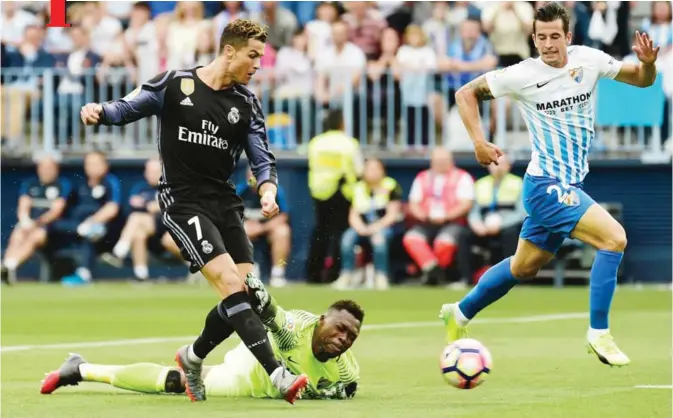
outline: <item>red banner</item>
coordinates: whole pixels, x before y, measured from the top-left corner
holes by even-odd
[[[66,22],[66,0],[50,0],[50,4],[51,14],[49,24],[48,22],[47,27],[70,27],[71,25]]]

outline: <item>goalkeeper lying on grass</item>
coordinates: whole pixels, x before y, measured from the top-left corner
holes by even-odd
[[[337,301],[321,316],[298,310],[286,311],[279,307],[258,279],[249,276],[246,281],[257,312],[268,330],[274,351],[290,371],[297,375],[306,374],[310,381],[302,397],[306,399],[349,399],[355,395],[359,373],[359,368],[350,348],[359,335],[364,313],[356,302],[348,300]],[[185,389],[185,378],[180,369],[157,364],[143,363],[128,365],[103,365],[88,363],[79,354],[72,354],[59,369],[48,374],[42,384],[41,393],[48,394],[63,386],[76,385],[80,382],[100,382],[131,391],[154,394],[163,393],[183,393]],[[203,368],[203,378],[208,396],[271,398],[282,398],[264,369],[242,342],[226,354],[222,364]]]

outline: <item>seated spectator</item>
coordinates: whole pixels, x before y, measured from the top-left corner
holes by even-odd
[[[0,25],[0,41],[10,50],[17,49],[22,44],[26,27],[38,24],[37,17],[33,14],[20,8],[20,2],[6,1],[2,3],[2,17]]]
[[[489,261],[494,265],[514,254],[516,249],[520,230],[526,215],[521,196],[523,185],[522,178],[511,173],[511,165],[508,157],[503,155],[498,160],[498,165],[492,164],[488,166],[490,174],[478,180],[475,184],[475,203],[468,217],[469,225],[472,233],[463,235],[464,240],[459,243],[458,255],[460,259],[466,261],[472,259],[471,252],[472,245],[476,245],[490,251]],[[473,276],[462,278],[467,281]],[[473,272],[477,269],[471,268]]]
[[[397,61],[399,68],[401,83],[402,102],[405,112],[405,132],[406,144],[425,147],[429,146],[430,130],[430,113],[428,105],[428,100],[431,89],[431,85],[436,67],[436,56],[434,50],[427,43],[425,34],[419,25],[409,25],[406,30],[404,36],[405,45],[400,48],[397,54]]]
[[[266,239],[271,249],[271,259],[272,263],[271,276],[269,284],[273,287],[284,287],[287,283],[285,276],[285,267],[291,246],[291,234],[288,208],[283,189],[279,184],[276,200],[280,210],[278,215],[268,220],[262,215],[260,198],[257,192],[257,184],[251,170],[247,171],[247,181],[237,184],[237,193],[241,198],[245,205],[244,218],[245,216],[244,227],[248,236],[253,242],[260,239]]]
[[[403,245],[412,259],[424,272],[424,283],[434,285],[443,281],[444,270],[453,266],[460,235],[464,233],[467,215],[472,208],[474,197],[474,180],[465,170],[455,167],[451,153],[443,148],[435,148],[432,153],[430,169],[420,172],[414,180],[409,196],[410,215],[419,223],[407,232],[403,239]],[[458,267],[464,270],[462,259]]]
[[[350,1],[344,4],[348,12],[342,16],[343,21],[347,23],[349,30],[348,40],[361,49],[368,60],[377,60],[381,53],[381,40],[383,29],[387,27],[387,23],[383,15],[377,10],[373,8],[366,1]]]
[[[250,13],[250,19],[256,22],[268,26],[267,31],[268,35],[267,42],[276,51],[283,47],[291,45],[292,37],[298,27],[298,23],[294,14],[290,11],[279,5],[277,1],[264,1],[261,5],[261,11]]]
[[[110,52],[116,42],[119,35],[124,31],[120,20],[112,16],[108,15],[105,4],[97,1],[89,1],[84,4],[82,18],[80,24],[87,30],[90,40],[91,50],[99,56],[104,56]]]
[[[308,40],[306,35],[303,31],[299,30],[293,36],[291,45],[281,48],[276,58],[275,74],[275,78],[277,85],[275,91],[275,97],[281,99],[292,99],[305,97],[311,93],[313,85],[313,73],[311,61],[307,52],[307,48]]]
[[[339,10],[334,2],[320,2],[316,8],[316,18],[307,23],[305,29],[308,41],[308,49],[311,60],[314,61],[321,52],[332,45],[332,25],[339,17]]]
[[[148,259],[148,250],[160,257],[168,252],[178,259],[182,259],[179,249],[171,237],[163,223],[159,204],[156,198],[158,185],[161,175],[161,163],[158,158],[151,158],[146,162],[144,175],[145,179],[135,184],[131,190],[129,200],[129,204],[131,212],[122,231],[119,239],[112,250],[112,254],[105,253],[101,256],[103,260],[116,267],[121,268],[130,250],[132,259],[134,276],[137,281],[144,281],[149,278]]]
[[[113,174],[108,172],[109,166],[104,154],[100,152],[91,152],[86,155],[84,161],[85,181],[75,188],[75,196],[76,202],[69,216],[69,220],[73,227],[68,230],[76,235],[77,243],[76,263],[77,267],[73,274],[62,279],[63,285],[74,286],[90,283],[92,276],[91,272],[96,255],[109,251],[117,240],[121,227],[121,187],[119,179]]]
[[[178,1],[172,20],[169,24],[166,32],[167,60],[167,69],[183,69],[192,67],[194,65],[195,53],[198,43],[199,34],[204,30],[210,30],[210,22],[204,19],[204,12],[203,3],[199,1]]]
[[[159,43],[158,30],[154,21],[151,20],[151,11],[148,2],[138,2],[133,5],[130,16],[129,25],[124,34],[127,54],[131,57],[135,64],[134,79],[134,84],[138,85],[152,78],[159,73]]]
[[[27,260],[39,249],[49,246],[56,248],[63,238],[53,227],[63,215],[72,191],[71,183],[66,179],[59,176],[59,164],[53,156],[43,156],[37,160],[37,178],[25,180],[20,186],[18,207],[17,211],[18,221],[11,235],[5,252],[0,274],[2,281],[8,284],[13,284],[16,280],[16,269]]]
[[[334,282],[334,287],[344,289],[355,285],[353,275],[356,265],[355,246],[365,244],[372,247],[375,272],[375,287],[380,290],[388,288],[389,282],[388,268],[389,264],[389,242],[393,234],[393,227],[400,219],[401,211],[402,189],[395,179],[387,177],[382,161],[375,159],[368,159],[365,165],[363,179],[356,184],[353,191],[352,203],[349,214],[349,229],[342,235],[341,242],[342,272],[338,280]]]
[[[12,146],[20,145],[18,141],[25,135],[26,112],[31,108],[32,101],[39,100],[41,94],[42,78],[39,74],[40,70],[53,67],[55,63],[54,58],[42,47],[44,35],[44,30],[38,26],[30,25],[25,28],[24,38],[17,49],[7,51],[5,66],[13,71],[4,79],[5,85],[0,93],[3,106],[3,136],[10,141]]]
[[[516,2],[502,1],[488,4],[482,14],[483,29],[488,34],[495,53],[499,59],[499,67],[505,67],[510,66],[530,57],[530,50],[528,44],[533,25],[534,11],[529,2]]]
[[[247,19],[249,14],[243,7],[243,1],[223,1],[224,10],[220,11],[212,20],[212,27],[213,41],[218,49],[221,35],[225,27],[231,22],[237,19]]]

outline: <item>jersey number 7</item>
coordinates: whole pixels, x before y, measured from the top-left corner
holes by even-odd
[[[202,237],[202,232],[199,219],[198,216],[194,216],[188,220],[188,224],[190,225],[194,225],[195,227],[197,237],[197,241],[201,241]]]

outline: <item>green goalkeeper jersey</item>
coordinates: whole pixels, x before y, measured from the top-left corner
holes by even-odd
[[[263,321],[270,330],[269,335],[273,350],[278,358],[283,360],[287,368],[295,374],[306,374],[309,379],[309,383],[302,397],[312,399],[346,399],[345,387],[359,379],[359,367],[350,349],[339,357],[323,363],[316,359],[312,351],[312,337],[319,320],[319,316],[300,310],[285,311],[276,305],[276,316]],[[225,355],[224,363],[213,368],[204,379],[208,395],[219,396],[266,398],[281,398],[281,394],[273,385],[268,375],[244,344],[240,344]]]
[[[279,306],[272,327],[271,325],[274,349],[286,363],[286,367],[295,374],[306,374],[309,379],[309,384],[305,392],[305,397],[312,398],[324,398],[339,397],[343,387],[359,379],[359,367],[350,349],[337,358],[322,362],[318,361],[313,354],[312,347],[313,332],[319,321],[319,316],[300,310],[284,311]]]

